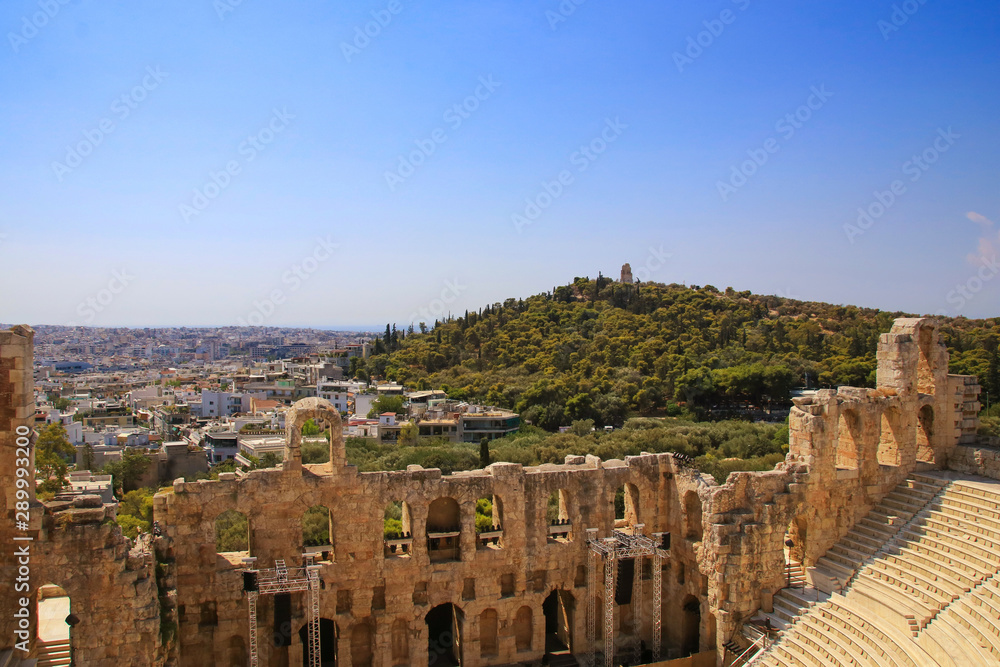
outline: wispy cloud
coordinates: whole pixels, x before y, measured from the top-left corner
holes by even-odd
[[[977,242],[977,247],[976,251],[967,255],[967,260],[974,265],[980,265],[985,261],[993,261],[997,254],[997,244],[1000,244],[1000,232],[993,221],[986,217],[976,212],[968,212],[966,216],[968,219],[980,226],[982,230],[981,235]]]

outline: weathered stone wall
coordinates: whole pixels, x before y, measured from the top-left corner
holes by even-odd
[[[413,469],[403,472],[358,473],[352,465],[302,465],[296,454],[297,432],[291,432],[283,469],[259,470],[238,478],[175,484],[173,491],[156,495],[155,514],[165,531],[161,546],[176,578],[181,665],[225,665],[237,663],[249,642],[239,554],[216,554],[215,518],[233,509],[250,517],[250,554],[258,558],[258,567],[271,567],[276,558],[298,566],[303,548],[301,517],[310,506],[323,505],[331,510],[334,548],[333,562],[322,562],[321,616],[338,624],[338,665],[427,665],[429,638],[425,615],[439,604],[453,603],[461,612],[460,633],[464,665],[508,664],[542,658],[546,623],[542,604],[553,591],[561,591],[568,610],[572,650],[586,652],[587,562],[586,528],[597,528],[599,537],[609,536],[615,523],[614,498],[616,490],[627,485],[633,502],[629,509],[646,534],[669,531],[677,538],[686,530],[681,498],[690,490],[698,497],[697,515],[713,483],[693,472],[680,469],[669,455],[642,455],[622,461],[602,461],[596,457],[570,457],[567,464],[525,468],[518,464],[496,463],[483,470],[444,476],[440,470]],[[673,539],[672,557],[664,576],[664,619],[683,617],[683,605],[689,594],[703,602],[708,581],[697,571],[697,542]],[[451,498],[459,505],[459,560],[433,563],[426,538],[429,507],[439,498]],[[303,647],[298,634],[305,623],[302,594],[293,597],[292,646],[276,648],[270,640],[274,612],[273,599],[263,595],[258,606],[262,665],[301,664]],[[403,558],[384,553],[383,513],[392,501],[405,502],[414,540],[412,554]],[[500,549],[476,547],[475,506],[479,498],[492,498],[502,508]],[[546,515],[549,495],[562,490],[571,531],[569,542],[550,541]],[[339,434],[339,419],[320,399],[304,399],[288,423],[301,425],[308,417],[326,419]],[[709,607],[701,603],[701,622],[696,630],[704,646],[713,647]],[[480,622],[497,614],[497,645],[482,646]],[[624,644],[634,641],[631,604],[617,613]],[[645,582],[643,637],[648,646],[651,638],[651,587]],[[665,647],[680,647],[685,640],[677,623],[665,622]],[[343,445],[338,437],[333,444],[332,461],[343,461]],[[528,615],[530,641],[517,641]],[[393,658],[393,645],[406,647],[406,659]]]
[[[978,475],[994,479],[1000,480],[1000,443],[997,438],[987,439],[983,438],[986,442],[980,445],[957,446],[949,459],[949,469],[965,473]]]
[[[783,586],[785,539],[792,539],[791,557],[809,567],[894,487],[916,469],[945,467],[952,456],[968,457],[958,443],[970,440],[978,427],[979,387],[973,377],[948,375],[948,352],[939,338],[936,321],[928,319],[899,319],[878,344],[877,389],[844,387],[816,392],[816,396],[796,400],[789,419],[790,439],[787,460],[770,473],[733,473],[724,485],[714,490],[709,506],[712,539],[705,542],[701,570],[713,574],[708,600],[717,617],[719,642],[727,641],[758,608],[768,606],[771,595]]]
[[[464,666],[499,665],[540,660],[545,645],[547,600],[556,591],[568,630],[559,632],[575,653],[587,652],[588,554],[586,528],[606,538],[615,526],[615,491],[625,488],[627,525],[642,523],[646,534],[671,532],[670,558],[662,565],[663,647],[676,653],[719,648],[783,585],[785,539],[792,539],[791,557],[810,566],[878,501],[916,468],[946,467],[995,476],[1000,454],[975,446],[979,387],[974,378],[947,374],[948,356],[932,319],[901,319],[879,340],[877,389],[841,387],[798,400],[791,412],[789,455],[773,472],[731,474],[724,486],[681,466],[672,456],[644,454],[621,461],[569,456],[564,464],[532,467],[497,462],[486,469],[448,475],[418,467],[398,472],[361,473],[347,464],[342,440],[335,436],[327,465],[301,464],[301,428],[307,419],[321,419],[339,435],[340,417],[326,400],[303,399],[288,414],[285,457],[282,467],[188,484],[181,479],[155,497],[154,516],[164,533],[154,541],[161,571],[163,612],[158,604],[153,557],[144,546],[130,554],[108,507],[41,505],[32,499],[29,533],[35,540],[31,594],[43,583],[60,584],[84,613],[72,637],[79,665],[244,665],[250,644],[246,599],[242,592],[242,557],[256,556],[258,568],[271,568],[279,558],[294,567],[302,563],[304,513],[317,504],[329,509],[333,548],[321,564],[320,616],[335,625],[337,664],[344,667],[426,665],[432,643],[426,619],[439,605],[454,605]],[[0,528],[0,542],[12,544],[14,428],[31,421],[31,331],[20,329],[0,334],[0,480],[6,520]],[[259,606],[260,665],[273,667],[302,664],[304,648],[300,636],[306,617],[302,593],[291,599],[290,645],[273,642],[275,599],[262,595]],[[651,573],[646,566],[638,574],[643,579],[642,628],[635,628],[635,603],[616,607],[616,639],[623,649],[652,638]],[[214,522],[229,509],[249,516],[249,552],[217,554]],[[412,550],[404,557],[385,548],[382,519],[387,504],[404,502],[405,529],[413,534]],[[479,498],[491,498],[503,529],[498,545],[481,546],[475,533],[475,506]],[[550,493],[561,492],[560,518],[569,521],[570,540],[550,540],[547,510]],[[453,560],[439,561],[443,550],[432,551],[427,528],[432,505],[436,517],[429,528],[455,536]],[[12,638],[14,601],[0,595],[0,649]],[[177,620],[177,641],[165,650],[159,634]],[[8,582],[17,571],[8,546],[0,566]],[[603,640],[601,599],[596,613],[597,641]],[[595,593],[603,600],[603,576]]]
[[[71,613],[79,618],[79,624],[71,631],[71,649],[75,664],[92,666],[143,665],[162,665],[159,612],[151,549],[137,549],[130,554],[131,545],[114,522],[115,505],[102,505],[99,496],[85,496],[72,503],[41,503],[36,500],[33,483],[26,487],[27,499],[17,497],[16,469],[24,466],[17,453],[18,433],[28,431],[33,423],[33,332],[25,326],[0,333],[0,484],[3,512],[0,522],[0,585],[6,588],[0,594],[0,649],[14,649],[17,657],[28,658],[36,656],[37,609],[38,588],[51,583],[59,586],[69,594]],[[23,600],[27,602],[27,653],[15,647],[20,638],[14,632],[22,628],[16,615]],[[17,502],[28,503],[28,528],[16,523],[22,519]],[[33,471],[34,449],[32,444],[30,465],[26,468]]]

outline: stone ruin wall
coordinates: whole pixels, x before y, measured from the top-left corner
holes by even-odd
[[[705,603],[708,581],[698,570],[698,550],[705,523],[701,509],[713,482],[692,471],[681,469],[670,455],[645,455],[604,462],[596,457],[569,457],[566,464],[525,468],[519,464],[497,463],[485,469],[445,476],[439,470],[414,467],[404,472],[357,473],[355,466],[344,465],[338,415],[317,398],[296,403],[284,467],[192,483],[177,481],[172,492],[157,494],[155,512],[164,529],[159,548],[176,584],[176,601],[180,623],[180,665],[243,665],[248,645],[247,602],[242,593],[240,554],[216,554],[215,520],[223,511],[236,510],[250,517],[250,554],[258,558],[258,568],[272,567],[276,558],[298,566],[303,548],[301,518],[310,506],[325,505],[332,513],[334,562],[321,562],[321,616],[337,623],[337,665],[426,665],[429,639],[425,615],[439,604],[452,603],[461,611],[463,665],[501,665],[542,659],[545,628],[543,604],[552,591],[561,591],[569,612],[572,651],[587,651],[587,550],[585,528],[597,528],[600,537],[610,536],[615,519],[613,502],[616,490],[624,486],[630,499],[626,521],[644,524],[645,534],[670,531],[674,538],[664,574],[664,646],[681,648],[691,630],[669,620],[684,616],[684,602],[699,601],[701,623],[696,631],[700,650],[716,646],[710,609]],[[261,665],[301,665],[303,648],[298,633],[305,623],[304,595],[292,595],[292,645],[276,648],[269,639],[274,626],[273,597],[261,596],[258,604]],[[460,519],[460,561],[432,563],[425,538],[430,506],[439,497],[457,501]],[[310,416],[333,424],[332,464],[302,465],[297,457],[300,425]],[[393,500],[407,503],[414,540],[410,558],[386,556],[383,547],[383,512]],[[500,549],[477,548],[474,522],[477,499],[498,498],[503,534]],[[549,494],[562,490],[572,533],[570,542],[550,542],[546,514]],[[616,612],[623,647],[635,642],[630,605]],[[481,645],[481,621],[496,612],[496,649]],[[650,644],[652,620],[650,583],[645,583],[643,641]],[[530,625],[517,622],[527,616],[530,609]]]
[[[645,523],[645,533],[671,532],[673,539],[663,578],[664,648],[691,648],[690,601],[695,599],[699,622],[694,634],[699,649],[720,648],[783,585],[785,535],[795,539],[794,556],[811,565],[911,471],[948,466],[965,469],[992,458],[975,450],[979,388],[974,378],[947,374],[948,356],[932,319],[901,319],[879,341],[877,390],[842,387],[797,400],[790,417],[790,452],[773,472],[732,473],[724,486],[681,466],[670,455],[640,455],[619,462],[570,456],[565,464],[534,467],[499,462],[485,469],[445,476],[437,469],[363,473],[346,464],[342,440],[335,436],[328,465],[300,464],[301,425],[309,416],[324,419],[339,433],[339,415],[317,398],[298,402],[289,421],[284,467],[192,483],[180,481],[155,497],[154,515],[164,530],[154,546],[163,571],[165,637],[177,622],[177,641],[162,647],[153,557],[140,547],[131,551],[110,519],[113,508],[32,505],[32,530],[37,539],[32,584],[58,583],[89,613],[74,631],[74,651],[83,664],[164,664],[192,665],[246,665],[248,625],[239,554],[216,554],[215,518],[232,508],[250,517],[251,551],[261,568],[272,567],[276,558],[298,566],[303,548],[301,520],[307,508],[322,504],[331,510],[334,561],[322,564],[321,616],[336,622],[338,665],[424,665],[427,661],[427,611],[450,602],[461,612],[463,665],[497,665],[541,659],[545,624],[542,603],[553,590],[565,591],[573,652],[586,652],[587,556],[584,528],[596,528],[602,538],[612,531],[614,491],[626,485],[631,521]],[[31,423],[30,329],[0,332],[0,433],[4,463],[0,470],[7,520],[0,528],[0,541],[10,545],[12,479],[8,463],[14,425]],[[457,562],[431,563],[425,536],[430,504],[438,498],[453,498],[459,507],[461,557]],[[292,595],[292,643],[285,648],[272,645],[273,598],[259,598],[260,665],[299,665],[303,658],[299,630],[305,622],[302,594]],[[406,502],[414,541],[410,558],[386,557],[383,547],[383,511],[392,500]],[[477,549],[474,522],[476,500],[499,497],[503,528],[502,549]],[[548,540],[547,499],[555,490],[564,490],[573,541],[554,544]],[[7,648],[12,634],[12,601],[0,596],[0,648]],[[481,620],[496,618],[496,651],[481,656]],[[622,646],[634,641],[630,606],[616,610]],[[651,593],[646,581],[643,640],[650,645]],[[17,569],[6,552],[2,564],[5,574]],[[140,626],[141,635],[115,630]]]
[[[159,611],[152,548],[133,548],[114,522],[116,505],[102,505],[99,496],[82,497],[72,502],[42,504],[35,499],[33,484],[28,490],[29,517],[28,530],[17,529],[16,481],[18,428],[23,432],[34,426],[33,380],[33,330],[23,326],[0,332],[0,499],[3,514],[0,523],[0,582],[5,588],[0,595],[0,649],[13,649],[19,638],[14,633],[20,627],[15,616],[22,596],[30,601],[29,631],[31,652],[15,652],[21,658],[36,657],[34,640],[36,629],[35,601],[40,587],[51,583],[60,586],[70,597],[71,612],[81,620],[71,634],[76,664],[104,667],[126,664],[147,665],[162,664]],[[26,544],[30,550],[26,592],[13,589],[19,576],[23,576],[21,557],[15,552]],[[34,448],[28,469],[34,471]],[[15,541],[15,537],[30,537],[32,541]]]
[[[707,556],[701,570],[713,574],[709,594],[710,607],[716,609],[719,641],[726,641],[761,607],[768,608],[771,596],[783,587],[785,536],[793,539],[792,557],[810,567],[892,489],[915,470],[946,468],[955,452],[976,441],[980,389],[975,378],[948,374],[948,354],[933,319],[897,319],[890,333],[882,335],[878,345],[877,389],[842,387],[836,390],[820,390],[815,396],[796,400],[790,416],[790,447],[786,461],[768,473],[733,473],[725,485],[715,489],[711,501],[711,542],[703,547]],[[821,589],[831,582],[813,581]]]

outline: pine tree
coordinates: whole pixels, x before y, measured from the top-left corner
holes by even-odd
[[[480,468],[485,468],[491,464],[489,445],[489,438],[483,437],[480,441],[480,445],[479,458]]]

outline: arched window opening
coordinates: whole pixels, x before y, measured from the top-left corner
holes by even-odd
[[[559,489],[550,494],[547,501],[546,514],[548,525],[548,542],[570,542],[572,538],[572,528],[568,508],[568,495],[565,490]]]
[[[450,603],[446,603],[433,608],[427,614],[425,618],[428,631],[428,665],[435,667],[454,667],[462,664],[462,613],[456,606]]]
[[[841,469],[858,469],[860,442],[860,418],[854,410],[844,410],[840,413],[838,432],[838,441],[836,451],[836,468]]]
[[[302,428],[301,455],[303,464],[320,464],[329,462],[331,455],[331,428],[327,421],[321,418],[307,419]]]
[[[703,528],[702,507],[700,499],[696,491],[690,490],[684,494],[685,520],[685,538],[695,542],[701,542],[703,534]]]
[[[38,588],[36,600],[37,635],[35,644],[36,652],[40,664],[72,664],[71,624],[67,621],[75,620],[70,598],[65,590],[54,584],[46,584]],[[60,658],[67,662],[54,662]]]
[[[639,523],[638,506],[639,508],[639,495],[637,487],[633,484],[627,483],[617,490],[614,501],[615,520],[614,524],[616,528],[628,528]]]
[[[401,618],[395,620],[392,625],[391,636],[390,640],[391,646],[391,654],[392,664],[401,666],[409,664],[409,627],[406,620]]]
[[[516,613],[514,621],[515,648],[519,652],[532,650],[533,624],[533,616],[531,608],[527,606],[522,606]]]
[[[492,609],[487,609],[481,613],[479,621],[480,641],[480,651],[481,657],[490,657],[498,655],[499,650],[498,641],[498,615],[496,610]]]
[[[243,667],[248,664],[248,653],[245,639],[240,635],[230,635],[228,650],[229,652],[229,667]]]
[[[498,496],[494,495],[488,498],[481,498],[477,500],[475,522],[478,547],[484,549],[500,549],[504,547],[503,505],[502,501]]]
[[[333,540],[333,525],[332,512],[325,506],[318,505],[308,508],[303,516],[302,525],[304,553],[315,553],[319,562],[335,562],[335,552]]]
[[[570,656],[572,649],[572,636],[574,605],[575,601],[571,593],[561,590],[553,590],[543,603],[543,613],[545,621],[545,655],[550,657],[549,664],[562,661],[557,656]]]
[[[351,631],[351,659],[352,667],[372,667],[374,653],[372,628],[368,622],[362,622],[355,625]]]
[[[697,598],[692,595],[688,595],[684,600],[682,604],[682,645],[683,651],[687,656],[698,652],[700,647],[701,606]]]
[[[428,508],[427,529],[428,551],[431,562],[438,562],[457,561],[461,559],[460,544],[460,537],[461,529],[459,504],[452,498],[445,497],[434,500]]]
[[[888,466],[899,466],[901,462],[900,451],[900,414],[898,408],[892,407],[884,411],[880,419],[880,435],[877,457],[878,464]]]
[[[320,618],[320,645],[321,667],[337,667],[337,647],[339,635],[338,627],[332,619]],[[303,648],[303,667],[311,667],[310,662],[311,653],[308,638],[308,624],[302,626],[298,634]],[[248,664],[244,661],[242,665]]]
[[[388,504],[385,510],[383,524],[384,548],[384,554],[386,558],[409,558],[412,554],[413,537],[411,530],[411,514],[408,504],[398,501],[393,501]]]
[[[221,554],[229,554],[245,556],[250,554],[250,528],[248,519],[246,515],[235,510],[227,510],[219,515],[215,522],[216,544],[217,552]]]
[[[930,405],[925,405],[918,413],[918,422],[916,434],[916,458],[918,462],[931,463],[935,463],[936,459],[933,446],[934,412]]]

